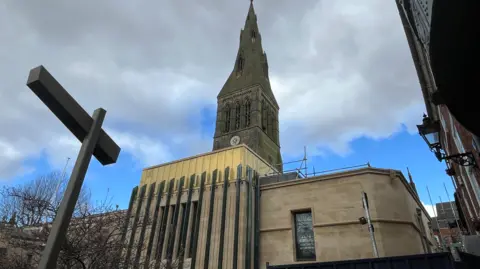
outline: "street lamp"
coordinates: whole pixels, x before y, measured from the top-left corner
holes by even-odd
[[[447,160],[451,160],[456,163],[462,166],[477,166],[475,158],[471,152],[461,153],[447,156],[446,154],[442,152],[442,147],[440,143],[440,126],[439,121],[435,121],[430,118],[424,114],[422,124],[417,126],[420,135],[425,141],[438,160],[438,161]]]
[[[424,140],[432,151],[434,150],[436,151],[440,149],[441,148],[440,141],[440,125],[438,121],[435,121],[430,118],[424,114],[423,117],[422,125],[417,125],[417,126],[419,133]]]

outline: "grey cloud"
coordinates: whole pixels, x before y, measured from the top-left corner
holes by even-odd
[[[248,7],[248,1],[147,1],[28,1],[6,0],[0,6],[0,70],[2,77],[0,84],[0,127],[0,148],[14,148],[14,153],[0,154],[0,180],[19,173],[25,158],[36,156],[43,150],[50,150],[49,156],[66,156],[79,148],[72,142],[69,150],[52,142],[52,138],[72,136],[24,85],[29,69],[43,63],[89,112],[102,105],[107,111],[106,126],[114,131],[132,154],[149,163],[210,150],[212,137],[201,135],[200,113],[203,106],[215,106],[217,94],[231,70],[238,47],[240,29],[243,25]],[[401,124],[411,125],[422,109],[420,93],[404,36],[393,1],[301,1],[279,0],[255,2],[263,44],[268,56],[272,82],[281,107],[282,145],[285,153],[293,154],[299,149],[298,141],[314,147],[328,148],[340,154],[348,152],[348,142],[359,136],[382,138],[399,130]],[[153,150],[146,150],[149,142]]]

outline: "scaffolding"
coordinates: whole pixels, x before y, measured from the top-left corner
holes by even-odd
[[[279,178],[285,175],[295,173],[296,175],[295,179],[305,179],[334,172],[339,172],[356,168],[371,167],[370,162],[363,164],[345,167],[333,169],[317,171],[315,170],[315,166],[312,165],[311,172],[309,172],[307,164],[308,159],[307,156],[307,150],[305,145],[304,150],[303,158],[298,160],[290,161],[274,165],[279,166],[285,167],[283,166],[288,165],[299,163],[299,166],[289,169],[281,171],[275,170],[271,167],[269,171],[262,176],[269,177],[273,177],[277,176]]]

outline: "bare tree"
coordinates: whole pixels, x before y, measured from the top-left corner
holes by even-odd
[[[0,257],[0,264],[2,269],[30,269],[31,265],[27,262],[29,261],[23,257],[22,256],[17,254],[12,254],[14,255],[10,255],[7,257]]]
[[[0,226],[0,235],[3,235],[3,240],[11,250],[21,250],[16,252],[28,255],[29,262],[25,263],[26,259],[25,255],[8,255],[4,263],[0,261],[1,265],[6,264],[11,268],[25,269],[38,263],[43,249],[48,238],[52,222],[55,217],[67,183],[66,177],[57,172],[37,178],[24,184],[12,187],[4,187],[0,193],[0,211],[3,216],[3,222]],[[58,259],[57,268],[74,269],[118,268],[125,267],[122,263],[121,255],[125,245],[120,239],[128,230],[125,210],[119,210],[117,206],[112,206],[112,199],[108,194],[104,200],[95,203],[91,202],[89,189],[83,188],[79,199]]]
[[[66,175],[56,171],[43,176],[38,177],[31,181],[15,186],[4,186],[0,193],[0,215],[5,219],[15,218],[17,227],[30,226],[34,226],[43,223],[52,221],[56,214],[68,182]],[[82,204],[88,204],[90,200],[90,193],[86,187],[83,187],[79,197],[74,215],[79,215],[78,209],[80,209]]]

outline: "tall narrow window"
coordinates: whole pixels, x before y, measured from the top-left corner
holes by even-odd
[[[251,37],[252,43],[255,42],[256,38],[256,34],[255,30],[252,30],[251,33]]]
[[[243,53],[241,53],[238,58],[237,63],[237,72],[239,73],[243,71],[244,67],[244,60],[245,62],[243,55]]]
[[[262,128],[266,133],[267,129],[267,110],[266,105],[264,100],[261,101],[262,117]]]
[[[231,112],[230,105],[227,104],[224,109],[225,117],[224,121],[225,123],[224,131],[226,132],[226,133],[230,131],[230,114]]]
[[[251,103],[249,99],[247,98],[245,102],[245,127],[249,127],[250,126],[251,116]]]
[[[193,251],[194,235],[195,227],[196,223],[197,211],[197,206],[198,202],[194,201],[196,202],[192,202],[191,206],[192,214],[192,218],[189,235],[190,240],[189,242],[189,246],[188,257],[186,258],[191,258],[191,255]]]
[[[315,247],[314,234],[313,228],[312,215],[311,211],[295,212],[294,215],[295,239],[296,257],[297,261],[314,260],[316,259]]]
[[[237,102],[235,108],[235,130],[240,129],[240,125],[241,111],[241,106],[239,102]]]

